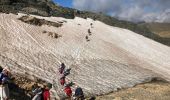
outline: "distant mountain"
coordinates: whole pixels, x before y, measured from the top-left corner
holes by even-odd
[[[150,38],[154,39],[154,40],[164,44],[170,46],[170,23],[144,23],[139,25],[147,27],[152,33],[155,33],[153,34],[152,35]]]
[[[145,25],[154,33],[160,36],[160,37],[169,38],[170,38],[170,23],[146,23]]]

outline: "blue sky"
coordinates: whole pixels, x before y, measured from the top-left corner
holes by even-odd
[[[170,22],[170,0],[52,0],[56,3],[62,6],[66,7],[75,8],[81,10],[91,11],[96,12],[101,12],[120,19],[136,22],[142,21],[151,22]]]
[[[60,5],[64,6],[65,7],[72,7],[70,8],[74,7],[72,5],[72,0],[53,0],[54,2],[59,4]]]

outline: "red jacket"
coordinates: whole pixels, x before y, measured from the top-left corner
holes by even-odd
[[[47,100],[49,97],[49,100],[50,100],[50,94],[49,90],[44,90],[43,95],[43,100]]]
[[[70,87],[68,86],[69,87],[65,87],[64,91],[68,97],[71,97],[72,95],[72,91]]]
[[[61,78],[63,79],[60,79],[60,83],[63,87],[65,83],[65,78]]]

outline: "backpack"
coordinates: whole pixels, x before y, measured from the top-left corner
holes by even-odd
[[[67,69],[64,71],[64,76],[66,76],[70,74],[71,68]]]
[[[1,71],[0,76],[0,82],[2,82],[2,80],[4,76],[4,75]]]
[[[35,94],[32,100],[44,100],[43,96],[44,90],[43,88],[40,88],[36,90],[35,93]]]
[[[1,71],[0,76],[0,84],[2,84],[2,81],[6,81],[7,77],[6,79],[5,76]]]
[[[82,89],[83,88],[78,87],[75,91],[75,96],[83,96],[84,95]]]
[[[64,91],[68,97],[71,97],[72,95],[72,91],[70,87],[68,86],[66,87],[65,87]]]

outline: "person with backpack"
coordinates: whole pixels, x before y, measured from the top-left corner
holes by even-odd
[[[9,71],[10,73],[9,69],[5,68],[4,68],[0,74],[0,94],[1,100],[8,100],[9,98],[9,91],[8,84],[10,80],[10,75]]]
[[[72,90],[70,86],[66,85],[65,86],[64,91],[67,97],[71,100],[72,94]]]
[[[35,84],[33,87],[32,94],[33,92],[34,98],[33,96],[32,100],[43,100],[43,95],[42,97],[43,89],[43,88],[39,86],[37,85],[39,84]]]
[[[65,68],[65,64],[63,62],[59,68],[59,73],[62,74],[63,74]]]
[[[84,99],[84,94],[82,88],[77,86],[76,87],[74,96],[75,98],[75,100],[84,100],[85,98]]]
[[[71,68],[67,69],[63,72],[64,77],[65,76],[66,76],[70,74]]]
[[[52,88],[52,84],[51,83],[47,83],[49,84],[46,84],[44,89],[43,92],[43,100],[50,100],[50,89]]]
[[[65,83],[66,82],[65,79],[67,77],[63,76],[60,78],[60,83],[63,87]]]
[[[91,33],[91,31],[92,30],[88,29],[88,33]]]

